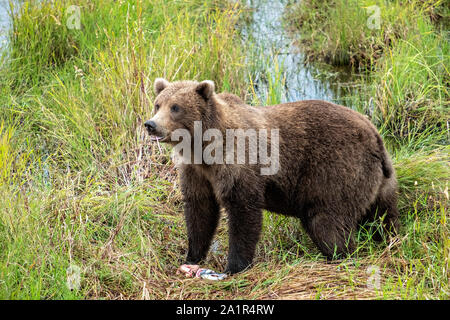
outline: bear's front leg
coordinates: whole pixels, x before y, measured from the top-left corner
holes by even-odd
[[[256,248],[262,228],[262,213],[261,209],[256,208],[251,205],[256,203],[252,203],[252,199],[248,199],[245,201],[235,201],[226,203],[225,205],[229,218],[229,249],[227,266],[224,272],[234,274],[242,271],[250,266],[253,260]]]
[[[208,251],[217,226],[220,214],[219,207],[214,197],[208,198],[186,198],[184,212],[186,225],[188,236],[188,252],[186,260],[186,264],[197,264],[205,258]]]
[[[186,264],[197,264],[205,258],[209,249],[213,237],[219,221],[220,213],[220,209],[210,184],[206,179],[191,168],[185,167],[181,174],[181,187],[184,200],[184,212],[185,220],[188,236],[188,251],[186,259]]]

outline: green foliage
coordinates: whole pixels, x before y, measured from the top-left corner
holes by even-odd
[[[362,112],[370,115],[379,128],[393,156],[400,187],[401,230],[399,236],[379,244],[372,241],[373,226],[365,226],[357,236],[360,247],[353,257],[334,265],[326,264],[296,219],[264,213],[264,230],[253,270],[219,283],[208,283],[182,280],[174,273],[187,247],[176,173],[166,148],[150,142],[142,125],[152,112],[153,78],[215,80],[218,91],[227,90],[243,96],[247,93],[246,75],[252,67],[267,79],[267,96],[253,98],[255,104],[279,103],[284,82],[282,67],[256,55],[250,65],[244,65],[252,50],[242,44],[237,30],[242,8],[224,1],[137,1],[78,0],[74,1],[29,1],[22,4],[14,17],[8,52],[1,57],[0,75],[0,298],[25,299],[148,298],[270,298],[298,280],[289,277],[313,270],[312,279],[303,278],[294,292],[301,290],[308,281],[318,284],[311,289],[319,298],[339,292],[348,297],[346,289],[361,289],[354,280],[367,265],[379,265],[383,274],[382,288],[371,298],[448,298],[449,225],[448,220],[448,132],[446,126],[448,103],[448,43],[435,21],[447,13],[439,1],[402,1],[351,2],[352,6],[340,1],[301,1],[302,38],[311,44],[310,57],[322,56],[334,64],[354,63],[372,72],[364,77],[364,90],[347,98]],[[227,229],[225,216],[219,226],[216,249],[209,255],[206,265],[219,270],[224,266],[227,252]],[[362,28],[367,19],[364,5],[380,5],[383,22],[381,30]],[[70,5],[80,6],[81,29],[67,29],[67,10]],[[67,286],[69,266],[80,266],[81,287],[72,291]],[[327,286],[342,278],[338,287]]]
[[[450,58],[448,41],[446,33],[432,23],[433,18],[440,12],[445,12],[445,6],[441,0],[425,1],[416,0],[406,1],[337,1],[325,2],[309,0],[296,4],[286,18],[300,31],[300,38],[311,60],[322,59],[334,65],[352,65],[362,71],[374,71],[367,78],[371,89],[366,92],[363,103],[375,97],[374,106],[361,105],[361,100],[357,102],[357,109],[367,114],[373,114],[374,121],[382,131],[386,130],[389,134],[403,137],[420,132],[431,126],[436,126],[444,129],[448,120],[449,95],[448,86],[450,75],[448,68]],[[371,26],[375,12],[371,6],[376,6],[379,12],[379,28]]]
[[[140,297],[143,279],[161,279],[180,257],[185,242],[179,208],[180,198],[174,169],[166,149],[151,143],[142,125],[152,112],[154,78],[163,76],[170,80],[185,79],[214,79],[219,90],[224,87],[237,93],[245,87],[242,64],[243,50],[237,39],[235,25],[239,16],[239,8],[224,2],[219,9],[214,1],[102,1],[36,1],[26,2],[15,11],[8,50],[2,58],[0,88],[0,264],[0,298],[60,299],[114,297],[118,294]],[[66,284],[66,270],[72,264],[81,267],[82,279],[81,290],[70,291]],[[72,4],[80,7],[81,29],[67,28],[67,10]],[[163,298],[156,287],[150,288],[149,296]]]
[[[357,252],[378,262],[384,261],[384,266],[396,270],[384,280],[383,297],[390,297],[392,293],[402,298],[448,298],[448,271],[449,233],[448,215],[449,201],[448,192],[449,162],[448,133],[449,107],[449,45],[445,29],[439,21],[449,13],[443,1],[323,1],[307,0],[294,4],[285,17],[298,31],[300,40],[310,60],[322,60],[334,65],[350,64],[358,68],[360,89],[343,99],[349,101],[358,111],[368,115],[377,126],[392,154],[399,184],[399,205],[402,215],[402,230],[398,240],[382,245],[387,247],[380,256],[377,246],[371,240],[374,225],[364,227],[358,237],[362,244]],[[370,16],[366,8],[376,4],[380,10],[380,28],[369,28],[367,24]]]

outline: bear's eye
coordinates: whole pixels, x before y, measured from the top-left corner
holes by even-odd
[[[174,104],[173,106],[172,104],[171,111],[174,112],[179,112],[180,108],[178,105]]]
[[[159,110],[160,106],[161,105],[157,104],[154,106],[155,111],[157,112]]]

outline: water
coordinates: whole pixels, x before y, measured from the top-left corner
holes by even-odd
[[[319,99],[342,103],[342,96],[349,91],[347,87],[342,85],[350,79],[350,75],[348,71],[337,70],[333,73],[327,72],[325,73],[313,65],[304,63],[304,56],[295,44],[291,36],[285,31],[282,20],[286,5],[288,1],[284,0],[273,1],[267,0],[247,0],[247,6],[253,9],[252,20],[243,30],[245,45],[253,42],[254,46],[247,57],[247,63],[252,71],[250,76],[256,92],[257,103],[268,104],[288,102],[309,99]],[[9,0],[0,0],[0,50],[7,45],[8,31],[11,26],[9,11]],[[275,91],[275,97],[271,96]],[[17,0],[12,3],[20,2]]]
[[[335,70],[334,74],[329,72],[325,74],[312,65],[304,63],[304,55],[294,43],[294,40],[283,27],[283,17],[287,1],[253,0],[247,0],[247,6],[253,10],[252,21],[243,29],[244,41],[255,44],[252,52],[247,59],[247,63],[252,67],[251,77],[260,103],[290,102],[299,100],[314,99],[328,100],[340,103],[342,94],[346,89],[338,82],[344,80],[350,76],[348,71],[343,72]],[[271,99],[270,95],[277,91],[275,99]]]
[[[0,48],[6,47],[8,35],[7,37],[7,35],[8,31],[11,26],[11,23],[9,13],[8,14],[9,8],[9,0],[0,0]]]

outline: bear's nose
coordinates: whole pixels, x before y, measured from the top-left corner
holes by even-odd
[[[156,127],[156,123],[154,121],[150,120],[149,120],[144,123],[144,124],[148,131],[151,132],[155,131]]]

